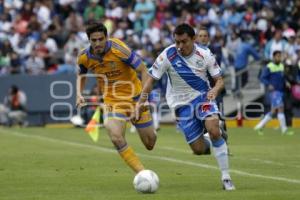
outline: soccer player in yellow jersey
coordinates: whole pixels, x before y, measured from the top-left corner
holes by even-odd
[[[90,22],[85,29],[90,43],[90,47],[82,51],[78,57],[79,72],[77,78],[77,97],[76,102],[77,106],[82,106],[86,103],[81,93],[85,86],[86,74],[88,70],[92,71],[97,77],[100,91],[103,95],[104,107],[104,125],[107,130],[111,140],[122,158],[136,173],[144,169],[144,167],[133,150],[127,143],[125,138],[126,122],[131,116],[142,89],[142,85],[137,75],[140,72],[142,83],[147,75],[147,69],[140,57],[124,43],[118,39],[112,38],[108,38],[106,27],[102,23],[96,22]],[[156,134],[152,124],[152,119],[149,109],[144,109],[142,116],[139,120],[132,122],[136,127],[142,142],[148,150],[152,150],[156,141]]]

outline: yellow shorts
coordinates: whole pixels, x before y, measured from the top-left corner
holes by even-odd
[[[135,110],[135,106],[136,104],[133,100],[132,102],[112,103],[104,103],[103,106],[104,114],[103,116],[104,120],[114,119],[127,121],[130,120],[131,115]],[[148,107],[145,107],[143,111],[139,120],[131,123],[137,128],[144,128],[153,125],[152,116]]]

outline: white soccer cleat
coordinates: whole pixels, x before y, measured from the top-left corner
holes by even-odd
[[[223,182],[223,189],[227,191],[230,191],[235,190],[235,186],[233,184],[231,179],[225,179],[221,182]]]
[[[137,131],[135,126],[133,125],[131,125],[130,129],[130,133],[136,133],[136,131]]]
[[[261,136],[265,134],[263,133],[262,128],[261,128],[257,126],[256,127],[255,126],[253,130],[257,133],[257,134]]]
[[[289,130],[285,130],[287,131],[282,132],[282,135],[290,135],[288,136],[294,135],[294,131]]]

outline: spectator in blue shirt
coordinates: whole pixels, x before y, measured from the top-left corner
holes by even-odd
[[[259,60],[260,58],[258,51],[248,42],[247,41],[248,36],[246,34],[245,38],[242,38],[242,40],[237,47],[233,65],[236,73],[236,84],[234,89],[232,90],[235,92],[239,93],[241,88],[246,85],[246,84],[248,81],[248,71],[241,72],[241,74],[237,74],[241,71],[247,68],[248,64],[248,60],[249,56],[253,56],[253,57],[255,60]]]
[[[273,55],[273,61],[268,63],[266,67],[263,68],[260,78],[261,81],[265,86],[270,99],[271,105],[271,111],[267,113],[261,121],[255,126],[254,130],[258,131],[259,134],[263,134],[261,130],[267,122],[271,120],[273,115],[276,113],[281,127],[282,134],[292,135],[293,133],[292,131],[288,131],[286,124],[286,120],[284,112],[284,104],[283,99],[285,86],[284,65],[281,61],[282,54],[281,51],[274,51],[272,57]]]

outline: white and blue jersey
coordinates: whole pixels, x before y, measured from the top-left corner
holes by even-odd
[[[191,55],[187,57],[182,57],[173,44],[164,50],[158,57],[155,62],[149,70],[149,74],[155,79],[160,79],[165,72],[168,77],[166,96],[167,102],[170,108],[175,110],[179,127],[182,129],[186,136],[186,140],[190,143],[192,142],[202,135],[203,127],[202,121],[208,116],[214,113],[219,113],[217,106],[214,100],[212,103],[207,100],[207,93],[210,89],[209,81],[207,75],[207,70],[212,77],[221,76],[221,70],[214,56],[208,48],[202,46],[194,45],[194,49]]]
[[[165,72],[168,77],[167,89],[166,94],[166,98],[168,103],[171,108],[175,108],[181,105],[187,104],[193,100],[197,97],[201,95],[205,95],[210,89],[208,78],[206,73],[209,72],[212,77],[221,76],[221,70],[215,59],[215,58],[209,49],[205,47],[196,45],[194,47],[193,53],[188,57],[184,57],[179,54],[174,44],[164,50],[158,57],[155,62],[149,70],[149,74],[155,79],[160,79]]]

